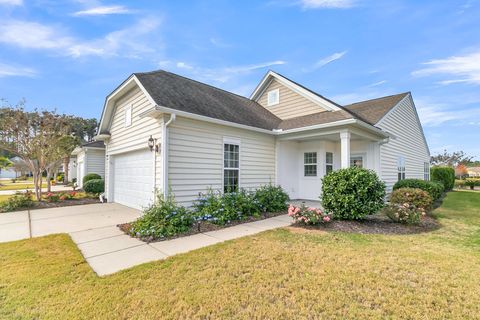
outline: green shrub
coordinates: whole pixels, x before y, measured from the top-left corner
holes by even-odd
[[[428,211],[431,207],[433,203],[433,199],[428,192],[417,188],[400,188],[392,192],[390,199],[390,203],[395,204],[401,204],[408,203],[413,205],[417,208],[421,208]]]
[[[255,197],[255,193],[242,189],[238,192],[227,193],[223,194],[221,192],[210,189],[204,194],[200,194],[198,199],[193,203],[193,207],[195,214],[197,220],[209,221],[215,224],[223,225],[232,222],[230,221],[243,220],[250,216],[258,216],[262,210],[259,201]]]
[[[445,191],[449,191],[453,189],[455,182],[455,170],[450,167],[436,166],[431,168],[430,172],[431,178],[432,181],[436,181],[442,183],[444,186]]]
[[[288,194],[279,186],[275,186],[270,184],[262,186],[255,191],[255,197],[259,202],[262,212],[279,212],[287,209],[289,198]]]
[[[94,179],[92,180],[88,180],[88,181],[84,183],[83,188],[84,191],[88,193],[95,194],[100,194],[104,192],[104,184],[105,184],[103,179]]]
[[[418,224],[421,220],[422,217],[426,214],[424,208],[418,208],[414,205],[410,203],[399,204],[397,203],[391,203],[385,207],[383,211],[387,217],[396,222],[407,224]]]
[[[443,184],[433,181],[427,181],[419,179],[406,179],[398,181],[393,187],[393,191],[402,188],[415,188],[423,190],[429,193],[433,200],[436,200],[440,198],[444,190]]]
[[[288,211],[288,216],[292,217],[295,222],[310,225],[317,225],[321,223],[327,223],[331,221],[331,217],[325,214],[321,209],[310,207],[305,206],[303,203],[300,207],[296,207],[292,205],[289,206]]]
[[[34,202],[32,198],[32,192],[28,191],[24,193],[20,192],[16,192],[15,195],[0,203],[0,208],[2,212],[7,212],[12,211],[17,209],[26,208],[32,207],[34,204]]]
[[[385,184],[378,177],[374,171],[355,167],[333,171],[322,179],[322,194],[321,198],[322,206],[328,214],[333,214],[334,218],[345,219],[362,219],[367,215],[375,213],[384,206],[385,190]]]
[[[154,239],[160,239],[173,236],[180,233],[188,231],[193,224],[194,220],[193,215],[185,208],[176,204],[173,196],[169,196],[165,200],[162,194],[158,194],[154,203],[144,210],[143,215],[134,222],[130,230],[131,236],[142,237],[150,237]]]
[[[91,180],[95,180],[102,179],[101,176],[95,173],[90,173],[86,175],[85,175],[82,180],[82,181],[84,185],[87,181]]]
[[[56,178],[56,181],[59,182],[63,182],[64,178],[64,173],[59,173]]]
[[[466,186],[466,180],[457,179],[456,178],[454,187],[457,189],[464,189]]]
[[[465,182],[464,185],[472,190],[477,186],[480,186],[480,179],[470,178],[469,178],[464,181]]]

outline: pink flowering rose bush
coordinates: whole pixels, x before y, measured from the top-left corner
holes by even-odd
[[[411,203],[406,202],[401,204],[397,203],[390,203],[385,209],[385,214],[393,221],[405,224],[418,224],[421,220],[426,214],[425,208],[418,207]]]
[[[321,210],[316,208],[310,207],[303,205],[299,207],[294,206],[290,205],[288,209],[288,215],[293,218],[295,222],[300,222],[306,224],[314,225],[322,223],[327,223],[331,221],[331,216],[326,214]]]

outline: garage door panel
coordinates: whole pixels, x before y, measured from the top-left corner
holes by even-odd
[[[113,184],[113,201],[122,204],[139,209],[147,206],[152,202],[154,186],[153,185],[153,153],[148,150],[143,150],[116,155],[114,157]]]

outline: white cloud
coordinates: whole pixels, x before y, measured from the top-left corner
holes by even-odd
[[[445,104],[432,101],[429,99],[416,98],[415,103],[419,117],[423,125],[427,127],[431,127],[440,125],[444,123],[452,121],[456,121],[464,119],[468,116],[469,112],[462,110],[457,109],[453,110],[449,109],[449,106]]]
[[[329,9],[327,8],[343,9],[350,8],[355,6],[356,2],[355,0],[302,0],[299,2],[303,9]]]
[[[152,18],[147,17],[139,20],[137,23],[127,28],[115,31],[107,34],[103,37],[89,40],[78,39],[73,36],[61,32],[61,26],[45,25],[39,23],[17,20],[0,22],[0,43],[16,46],[23,48],[48,50],[53,52],[58,55],[64,55],[73,57],[94,56],[114,56],[137,57],[141,54],[154,52],[156,50],[150,46],[150,43],[158,43],[158,39],[152,42],[151,38],[155,36],[152,32],[156,30],[160,24],[160,20],[156,17]]]
[[[428,67],[412,72],[412,75],[421,77],[435,75],[447,75],[453,78],[440,81],[439,83],[445,85],[456,83],[466,83],[480,85],[480,51],[465,55],[448,57],[444,59],[434,59],[423,64]]]
[[[219,48],[228,48],[233,46],[229,44],[224,42],[223,40],[218,38],[213,37],[209,39],[210,43],[215,46]]]
[[[100,6],[91,8],[73,13],[74,16],[96,16],[103,15],[122,14],[126,14],[131,13],[131,10],[130,10],[124,6],[119,5],[116,5],[112,6]]]
[[[193,76],[197,79],[205,81],[212,81],[218,83],[226,83],[234,77],[248,74],[252,71],[269,67],[286,64],[286,62],[282,60],[277,60],[255,64],[233,66],[217,68],[206,68],[197,66],[183,61],[179,61],[174,64],[176,68],[184,71]],[[168,68],[172,66],[172,62],[168,60],[159,61],[159,67],[164,68]]]
[[[369,85],[366,87],[374,87],[382,85],[388,82],[386,80],[382,80],[377,82],[376,82]]]
[[[36,71],[30,68],[22,67],[18,67],[1,63],[0,64],[0,78],[3,77],[16,76],[29,77],[33,77],[37,74]]]
[[[342,51],[344,52],[340,52],[334,53],[319,60],[312,66],[308,68],[303,68],[304,73],[305,72],[311,72],[320,68],[334,61],[341,59],[347,52],[348,51]]]
[[[0,0],[0,5],[15,6],[19,6],[23,5],[23,1],[21,0]]]

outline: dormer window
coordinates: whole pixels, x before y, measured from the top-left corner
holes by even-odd
[[[275,105],[279,103],[279,89],[275,89],[268,92],[268,99],[267,103],[269,107],[270,106]]]
[[[132,106],[127,106],[125,110],[125,127],[129,127],[132,123]]]

